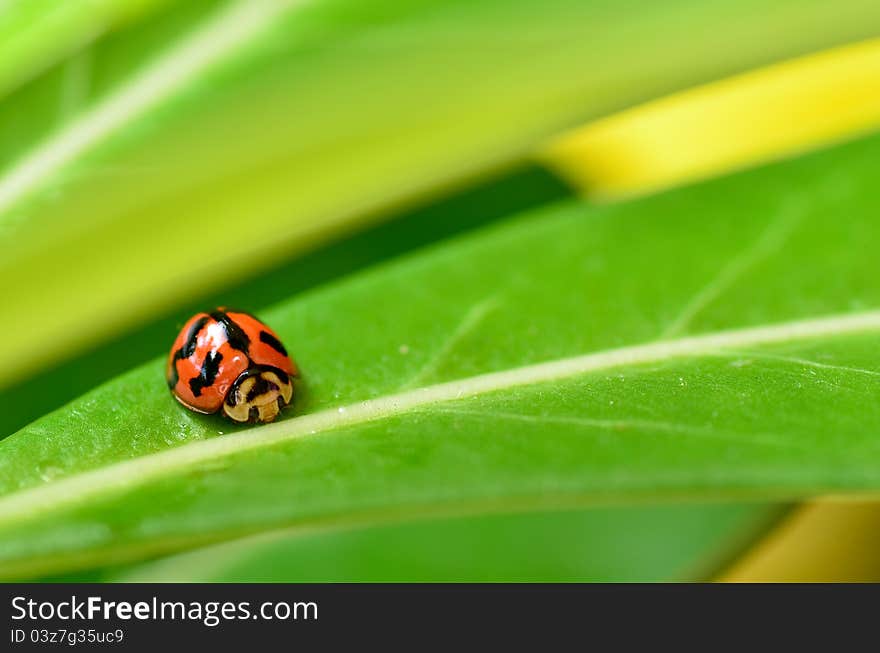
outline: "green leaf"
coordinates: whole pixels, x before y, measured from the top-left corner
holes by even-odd
[[[205,306],[247,306],[251,312],[258,312],[292,295],[414,249],[493,222],[525,210],[573,196],[571,190],[549,172],[533,166],[523,166],[497,178],[474,185],[462,191],[397,215],[391,220],[274,267],[255,277],[243,279],[214,293],[203,295],[166,315],[152,315],[123,336],[16,385],[0,390],[0,440],[41,416],[56,409],[96,386],[153,358],[167,346],[168,335]]]
[[[880,140],[876,137],[819,154],[629,203],[599,208],[568,202],[490,228],[295,299],[263,314],[294,354],[304,373],[293,415],[273,425],[242,429],[180,409],[164,388],[163,360],[157,360],[97,389],[0,443],[0,567],[7,576],[50,572],[136,558],[285,526],[348,526],[410,517],[567,507],[612,502],[737,498],[783,499],[880,488],[880,410],[873,399],[880,386],[876,346],[880,322],[880,281],[875,273],[879,237],[876,163]]]
[[[54,63],[105,33],[140,18],[165,4],[169,0],[94,0],[58,3],[53,0],[7,0],[0,8],[0,97]]]
[[[876,2],[846,0],[833,6],[821,0],[782,0],[770,14],[758,0],[572,3],[567,0],[372,2],[368,6],[358,0],[239,0],[227,3],[178,3],[175,10],[82,51],[80,63],[52,72],[5,100],[2,121],[16,126],[0,149],[5,163],[0,179],[0,276],[5,282],[0,322],[17,324],[15,343],[0,342],[0,384],[4,385],[152,314],[327,239],[357,221],[377,219],[376,210],[530,154],[543,139],[569,125],[690,84],[805,51],[873,35],[880,9]]]
[[[520,515],[497,515],[380,526],[345,532],[296,533],[257,537],[201,549],[99,576],[101,580],[132,582],[595,582],[649,582],[711,579],[725,563],[784,511],[775,507],[730,504],[615,508]]]

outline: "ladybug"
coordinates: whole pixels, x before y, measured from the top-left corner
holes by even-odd
[[[297,368],[275,333],[255,316],[242,312],[221,308],[209,313],[199,313],[188,320],[176,338],[168,359],[166,374],[168,386],[177,400],[189,409],[199,413],[212,414],[222,409],[223,415],[236,422],[272,422],[293,398],[293,378],[298,376]]]

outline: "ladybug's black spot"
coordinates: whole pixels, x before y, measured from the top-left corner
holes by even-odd
[[[203,316],[193,323],[188,332],[183,345],[180,351],[180,358],[189,358],[195,352],[198,341],[198,336],[203,326],[207,323],[210,318],[207,316]]]
[[[222,354],[216,351],[209,351],[202,365],[199,376],[195,377],[189,381],[190,388],[194,396],[200,396],[202,389],[211,385],[214,381],[219,371],[219,365],[223,358]]]
[[[220,310],[211,312],[210,316],[224,327],[227,336],[227,340],[231,347],[248,355],[250,340],[245,331],[224,312]]]
[[[259,335],[260,341],[268,345],[275,350],[285,356],[289,355],[282,343],[270,333],[266,331],[261,331]]]
[[[201,330],[210,318],[205,316],[195,321],[191,326],[187,333],[182,347],[175,351],[171,363],[167,379],[168,387],[173,390],[179,380],[179,376],[176,365],[178,360],[186,359],[193,355],[197,346],[198,336]]]

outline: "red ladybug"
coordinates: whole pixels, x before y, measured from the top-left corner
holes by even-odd
[[[220,308],[210,313],[200,313],[192,317],[178,334],[169,356],[166,375],[168,385],[177,400],[192,411],[207,414],[215,413],[222,408],[225,416],[237,422],[271,422],[293,398],[293,378],[299,375],[296,366],[275,333],[257,318],[246,313]]]

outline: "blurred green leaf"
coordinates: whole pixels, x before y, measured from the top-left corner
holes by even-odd
[[[276,534],[204,548],[98,577],[103,580],[131,582],[613,582],[643,582],[708,579],[779,516],[781,508],[747,505],[689,505],[679,506],[636,507],[519,515],[494,515],[381,526],[346,532]]]
[[[6,163],[0,173],[0,275],[5,285],[0,321],[17,325],[16,341],[0,343],[0,386],[137,321],[328,238],[356,220],[377,219],[377,211],[422,192],[527,155],[544,138],[569,125],[693,83],[808,50],[875,35],[880,6],[869,0],[845,0],[832,6],[820,0],[781,0],[770,11],[758,0],[648,2],[533,0],[518,3],[423,0],[417,3],[279,0],[243,0],[227,3],[183,3],[123,35],[98,42],[67,69],[54,71],[5,100],[3,123],[17,125],[0,150]]]
[[[880,138],[875,137],[819,154],[633,202],[598,208],[567,202],[496,226],[305,295],[262,314],[290,347],[305,374],[293,414],[277,424],[243,430],[179,408],[164,388],[163,359],[144,365],[0,442],[0,565],[7,576],[54,572],[138,558],[285,526],[340,526],[484,511],[514,511],[675,498],[798,498],[835,491],[877,490],[880,485],[878,449],[880,370],[876,355],[880,296],[874,256],[880,243],[877,185]]]
[[[137,20],[168,3],[168,0],[78,0],[74,2],[58,2],[54,0],[5,0],[0,6],[0,98],[20,84],[109,31]]]

